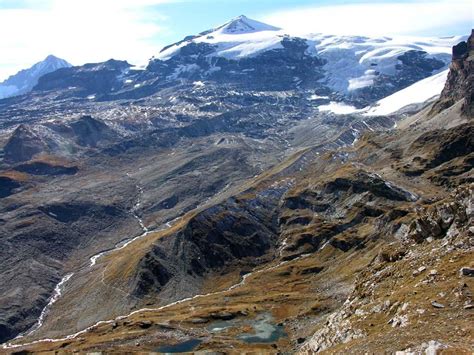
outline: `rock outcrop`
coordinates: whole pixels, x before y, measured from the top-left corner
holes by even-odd
[[[426,266],[418,266],[438,260],[442,260],[438,267],[446,262],[453,262],[452,255],[465,260],[469,258],[470,250],[473,246],[473,233],[467,228],[474,223],[474,190],[472,186],[457,189],[446,200],[426,211],[417,211],[418,215],[409,228],[401,227],[403,236],[400,240],[402,244],[393,243],[389,246],[392,251],[397,249],[405,251],[396,258],[386,258],[383,254],[358,276],[354,290],[340,309],[329,316],[321,327],[301,349],[302,353],[320,352],[329,349],[337,349],[341,352],[351,349],[350,342],[364,337],[363,344],[374,342],[374,328],[384,324],[377,324],[381,319],[387,319],[388,329],[411,328],[411,319],[424,314],[427,310],[420,308],[428,306],[418,298],[417,294],[422,292],[439,293],[443,298],[447,294],[440,291],[440,283],[444,280],[457,282],[446,277],[440,279],[438,270],[433,269],[428,272]],[[391,282],[383,279],[391,275],[406,278],[405,283],[409,285],[412,278],[422,279],[414,287],[412,292],[388,292],[393,286]],[[464,304],[471,304],[469,293],[469,287],[464,283],[463,290],[450,304],[450,308],[464,308]],[[445,305],[437,300],[429,303],[435,309],[446,309]],[[433,238],[441,238],[436,248],[427,253],[431,248],[426,244],[433,243]],[[405,269],[407,264],[411,265],[410,270],[415,268],[411,276]],[[438,288],[427,286],[423,289],[422,285],[433,285],[438,284]],[[411,246],[413,239],[418,243],[416,247]],[[450,277],[457,271],[450,270]],[[447,292],[449,287],[442,287]],[[359,349],[361,342],[355,346]]]
[[[70,128],[72,129],[76,143],[81,146],[94,147],[100,144],[109,143],[113,142],[118,137],[117,133],[101,120],[94,118],[90,116],[83,116],[76,121],[75,121],[70,124]]]
[[[462,42],[453,47],[452,58],[452,62],[450,66],[450,70],[445,87],[441,94],[440,98],[433,108],[431,113],[437,113],[451,106],[458,101],[463,100],[462,109],[462,114],[470,118],[474,118],[474,29],[471,34],[467,41]]]

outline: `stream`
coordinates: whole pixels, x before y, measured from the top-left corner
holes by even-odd
[[[91,268],[96,265],[98,259],[107,254],[117,250],[123,249],[131,243],[148,235],[152,232],[156,232],[171,227],[173,222],[180,218],[177,218],[170,222],[166,222],[165,227],[159,228],[155,230],[151,231],[145,226],[143,221],[139,216],[137,212],[141,205],[141,197],[143,194],[143,189],[138,185],[135,186],[139,194],[137,201],[130,211],[131,215],[136,219],[142,229],[143,233],[133,238],[128,238],[119,242],[113,247],[98,253],[89,258],[89,264],[88,268]],[[40,328],[41,328],[48,313],[51,308],[61,296],[68,281],[73,277],[75,273],[70,273],[65,275],[55,287],[51,296],[50,296],[46,305],[42,310],[38,319],[30,329],[20,334],[12,340],[16,340],[32,334]]]

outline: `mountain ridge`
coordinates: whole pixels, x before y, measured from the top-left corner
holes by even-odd
[[[40,77],[61,68],[70,67],[72,66],[68,62],[53,55],[48,55],[44,60],[37,63],[27,69],[20,70],[19,72],[9,77],[0,83],[0,99],[24,94],[32,90],[37,83]]]

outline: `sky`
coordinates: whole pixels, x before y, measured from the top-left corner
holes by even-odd
[[[107,60],[111,58],[127,60],[133,64],[144,64],[164,46],[177,41],[191,34],[195,34],[222,24],[242,14],[254,19],[283,28],[293,33],[316,32],[331,34],[382,36],[404,35],[433,36],[468,35],[474,26],[474,9],[472,0],[416,0],[412,1],[398,0],[377,1],[363,0],[322,0],[318,1],[300,0],[0,0],[0,81],[22,69],[27,68],[51,54],[65,59],[74,65]]]

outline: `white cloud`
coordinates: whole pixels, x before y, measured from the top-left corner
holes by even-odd
[[[306,33],[311,32],[316,32],[339,35],[360,35],[377,36],[401,34],[406,35],[426,32],[430,30],[437,29],[462,23],[472,23],[473,15],[473,6],[470,0],[436,0],[432,1],[393,2],[389,3],[369,3],[333,5],[302,8],[271,13],[262,19],[266,22],[296,32]]]
[[[39,0],[32,7],[0,9],[0,50],[1,56],[0,79],[32,65],[50,54],[63,58],[77,65],[87,62],[103,61],[112,58],[128,60],[135,64],[143,63],[162,48],[156,40],[157,35],[167,30],[159,24],[165,23],[165,18],[150,10],[150,6],[175,0]]]

